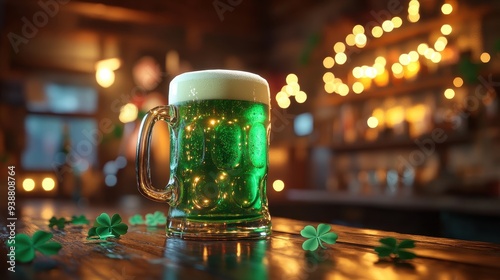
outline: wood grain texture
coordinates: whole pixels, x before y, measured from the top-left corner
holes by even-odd
[[[130,226],[127,234],[112,242],[87,241],[86,236],[89,226],[68,226],[63,230],[49,230],[47,221],[41,214],[49,207],[54,207],[52,211],[58,216],[80,214],[82,210],[66,204],[32,204],[26,203],[16,231],[31,234],[38,230],[53,231],[55,240],[64,245],[58,255],[50,257],[40,255],[30,264],[16,264],[16,274],[2,268],[1,279],[384,279],[498,279],[500,274],[500,245],[486,243],[417,236],[365,229],[359,229],[336,225],[332,225],[333,229],[339,236],[337,243],[324,250],[305,252],[301,247],[304,240],[298,232],[309,222],[273,217],[273,234],[269,240],[213,241],[189,241],[178,239],[166,239],[163,227]],[[416,241],[415,252],[419,257],[405,263],[397,264],[380,261],[373,250],[380,238],[390,236],[400,239],[410,238]],[[126,223],[131,209],[89,208],[84,210],[85,215],[92,220],[101,212],[121,213]],[[3,218],[0,222],[0,238],[3,242],[8,237]],[[2,259],[5,258],[5,248],[2,244]]]

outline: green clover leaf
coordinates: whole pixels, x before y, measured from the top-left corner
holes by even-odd
[[[415,248],[414,240],[402,240],[399,244],[395,238],[390,237],[386,237],[379,240],[382,245],[374,248],[375,252],[377,253],[380,258],[386,258],[388,257],[392,259],[397,261],[402,260],[407,260],[415,258],[416,254],[405,249]]]
[[[42,231],[36,231],[31,239],[27,234],[22,233],[16,234],[15,239],[15,244],[9,246],[15,247],[16,260],[23,263],[31,262],[35,257],[35,250],[43,254],[48,256],[57,254],[62,247],[60,243],[52,241],[48,242],[53,236],[53,234],[48,232]]]
[[[329,244],[334,244],[338,238],[337,234],[333,232],[329,232],[331,228],[331,226],[327,224],[319,224],[316,230],[313,226],[309,225],[305,226],[300,232],[302,237],[308,238],[302,245],[303,250],[315,251],[319,246],[324,249],[326,249],[322,242]]]
[[[64,218],[56,218],[54,215],[49,221],[49,227],[52,228],[56,225],[59,230],[63,230],[65,226],[66,222],[66,219]]]
[[[72,218],[71,223],[75,225],[87,225],[91,222],[83,215],[78,216],[74,215]]]
[[[111,219],[107,213],[103,213],[96,218],[95,222],[93,227],[89,229],[88,234],[88,239],[106,239],[110,237],[118,238],[122,235],[127,234],[128,226],[122,222],[122,218],[118,214],[114,214]]]
[[[143,219],[142,215],[138,214],[135,215],[130,217],[129,219],[129,223],[132,225],[141,225],[145,223],[145,221]]]
[[[145,222],[147,226],[152,226],[165,225],[166,223],[166,217],[163,212],[159,211],[157,211],[152,214],[151,213],[147,214],[146,215],[146,222]]]

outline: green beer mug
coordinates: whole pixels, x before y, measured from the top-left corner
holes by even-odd
[[[166,235],[190,239],[200,238],[211,239],[267,238],[271,232],[271,220],[267,204],[266,187],[270,125],[270,107],[269,86],[265,79],[255,74],[240,71],[226,70],[205,70],[181,74],[171,81],[169,91],[169,105],[161,106],[151,109],[142,120],[138,138],[136,160],[138,188],[143,195],[152,200],[160,202],[166,202],[170,205],[167,217]],[[170,137],[170,179],[166,187],[162,189],[152,186],[149,162],[151,135],[154,124],[161,119],[169,125]]]

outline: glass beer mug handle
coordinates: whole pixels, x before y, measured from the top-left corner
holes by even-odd
[[[139,130],[137,147],[136,152],[136,167],[138,188],[141,194],[150,199],[159,202],[164,202],[171,203],[172,199],[174,199],[174,186],[170,185],[162,189],[157,188],[152,185],[150,166],[150,149],[152,130],[156,122],[160,120],[165,121],[169,126],[173,126],[177,121],[177,108],[172,105],[167,105],[163,106],[159,106],[149,110],[143,119]]]

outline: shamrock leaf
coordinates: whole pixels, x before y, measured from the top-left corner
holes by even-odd
[[[53,234],[48,232],[42,231],[36,231],[31,239],[27,234],[22,233],[16,234],[15,239],[15,244],[9,246],[15,247],[15,257],[17,261],[25,263],[30,262],[35,258],[35,250],[45,255],[53,255],[57,254],[62,247],[60,243],[52,241],[48,242],[53,236]]]
[[[338,238],[337,234],[333,232],[329,232],[331,228],[331,226],[327,224],[319,224],[316,230],[313,226],[309,225],[305,226],[300,232],[302,237],[309,238],[302,245],[303,250],[315,251],[320,245],[323,249],[327,248],[321,243],[323,242],[330,244],[334,244]]]
[[[107,213],[103,213],[96,218],[95,222],[93,227],[89,229],[88,234],[88,239],[96,238],[101,239],[106,239],[110,237],[118,238],[122,235],[127,234],[128,226],[122,222],[122,218],[118,214],[114,214],[111,219]]]
[[[151,226],[164,225],[166,224],[166,217],[161,211],[157,211],[152,214],[151,213],[147,214],[146,215],[146,222],[145,222],[147,226]]]
[[[78,216],[74,215],[72,218],[71,223],[75,225],[87,225],[91,222],[83,215]]]
[[[49,227],[53,228],[56,225],[59,230],[63,230],[65,226],[66,223],[66,219],[64,218],[56,218],[54,215],[49,221]]]
[[[414,240],[403,240],[398,244],[396,239],[391,237],[386,237],[388,238],[383,238],[379,240],[382,245],[374,248],[375,252],[377,253],[380,258],[384,258],[389,257],[395,260],[407,260],[415,258],[417,256],[412,252],[408,251],[405,249],[415,248]]]
[[[129,218],[129,223],[132,225],[141,225],[145,223],[145,222],[140,214],[137,214]]]

